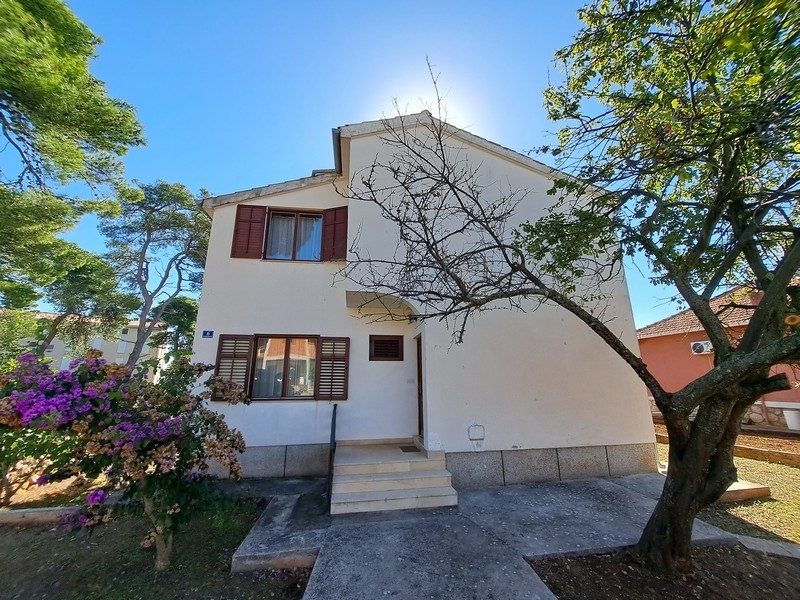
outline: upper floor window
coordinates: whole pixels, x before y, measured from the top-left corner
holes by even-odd
[[[233,237],[231,257],[238,258],[308,261],[320,261],[345,260],[347,249],[347,229],[348,215],[346,206],[330,209],[315,213],[294,210],[274,209],[268,210],[266,206],[238,205]]]
[[[317,261],[321,260],[322,226],[322,214],[308,214],[293,212],[276,212],[270,212],[265,257],[269,259]]]

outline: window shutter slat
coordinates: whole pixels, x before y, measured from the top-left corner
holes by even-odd
[[[348,209],[346,206],[325,210],[323,214],[322,261],[341,260],[345,260],[347,251],[347,239]]]
[[[238,205],[237,209],[231,253],[231,257],[260,259],[262,257],[264,233],[267,207],[259,206]]]
[[[319,348],[319,370],[317,398],[332,400],[336,399],[343,400],[347,398],[347,392],[349,357],[349,338],[321,338]]]
[[[221,335],[219,341],[217,363],[215,371],[215,375],[241,386],[248,391],[251,358],[253,342],[251,336]]]
[[[403,361],[403,336],[374,335],[370,335],[369,344],[369,361]]]

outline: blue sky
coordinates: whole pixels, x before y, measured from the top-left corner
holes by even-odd
[[[549,77],[558,78],[550,65],[554,51],[568,43],[579,25],[575,11],[583,2],[481,1],[389,2],[369,1],[312,1],[276,2],[261,0],[139,0],[135,2],[68,0],[68,5],[103,41],[91,71],[107,84],[110,94],[134,105],[145,132],[148,146],[132,150],[125,159],[127,178],[148,182],[163,179],[222,194],[310,175],[312,169],[333,168],[331,127],[391,115],[395,98],[404,112],[417,112],[433,101],[434,95],[427,70],[426,56],[440,75],[439,86],[445,97],[448,122],[522,153],[543,143],[554,127],[546,121],[541,96]],[[635,268],[627,269],[637,327],[647,324],[676,311],[666,300],[670,293],[651,287]],[[87,220],[68,237],[91,249],[99,250],[94,221]]]

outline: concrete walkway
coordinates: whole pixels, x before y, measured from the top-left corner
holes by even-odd
[[[529,599],[554,597],[524,559],[601,552],[635,544],[657,500],[664,477],[654,474],[609,479],[594,479],[462,492],[456,508],[345,515],[326,520],[324,506],[301,494],[273,502],[273,516],[264,515],[234,556],[234,570],[314,564],[304,600],[351,600],[385,598],[412,600],[427,598],[492,599]],[[739,538],[696,520],[693,538],[697,542],[736,544]]]

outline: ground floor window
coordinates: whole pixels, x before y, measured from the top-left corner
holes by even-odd
[[[221,335],[218,350],[216,374],[242,386],[253,400],[296,399],[304,398],[329,400],[346,399],[349,356],[349,338],[335,338],[316,336],[249,335]]]

